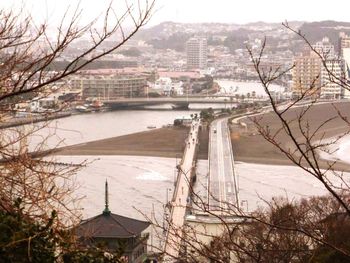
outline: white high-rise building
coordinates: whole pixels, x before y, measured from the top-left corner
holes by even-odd
[[[334,46],[330,41],[328,37],[324,37],[321,41],[315,42],[317,43],[313,45],[313,48],[321,55],[326,59],[331,59],[335,57],[335,51]]]
[[[338,48],[338,52],[340,56],[343,56],[343,49],[350,48],[350,36],[343,32],[341,32],[339,33]]]
[[[342,87],[338,84],[343,77],[343,61],[336,58],[335,54],[334,47],[326,36],[325,38],[313,45],[313,47],[318,54],[317,54],[310,50],[305,50],[301,56],[296,57],[294,61],[295,65],[293,69],[293,83],[292,88],[294,96],[299,96],[304,93],[311,95],[329,99],[339,99],[342,95]],[[327,66],[325,68],[323,63]]]
[[[321,85],[320,96],[321,98],[334,99],[338,99],[341,97],[342,93],[342,87],[339,83],[343,76],[342,75],[342,71],[343,65],[342,60],[336,59],[332,59],[328,60],[328,59],[325,61],[327,69],[323,66],[321,68]]]
[[[194,37],[189,39],[186,43],[187,61],[187,68],[190,69],[205,69],[207,66],[207,39],[203,37]]]
[[[344,69],[345,77],[348,83],[349,83],[348,85],[350,86],[350,48],[342,48],[342,54],[344,62]],[[349,99],[350,99],[350,90],[346,88],[343,88],[343,97]]]

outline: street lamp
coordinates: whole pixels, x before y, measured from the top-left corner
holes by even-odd
[[[176,186],[177,176],[178,171],[177,166],[176,166],[174,170],[174,188]]]
[[[176,167],[178,164],[178,159],[180,156],[181,155],[177,153],[175,154],[176,162]]]
[[[168,206],[169,202],[169,192],[173,191],[172,190],[171,188],[166,188],[166,208]]]

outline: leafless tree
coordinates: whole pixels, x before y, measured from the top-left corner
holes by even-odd
[[[4,124],[14,103],[24,101],[30,93],[43,97],[49,86],[77,72],[93,62],[117,50],[134,36],[136,32],[148,22],[153,11],[155,2],[146,0],[134,5],[130,4],[126,1],[113,3],[107,6],[103,16],[83,25],[80,20],[84,14],[83,9],[79,6],[66,12],[62,17],[61,21],[56,27],[45,22],[39,24],[30,15],[25,13],[25,8],[17,12],[9,10],[0,9],[0,123]],[[13,202],[20,199],[23,214],[28,217],[44,224],[51,220],[53,211],[57,213],[54,226],[58,238],[63,238],[62,231],[77,223],[80,218],[80,209],[77,202],[81,199],[74,192],[77,186],[74,175],[79,167],[55,162],[52,158],[34,156],[28,152],[27,140],[30,136],[46,124],[35,127],[23,127],[0,130],[0,185],[0,210],[10,212],[14,209]],[[84,37],[87,43],[68,63],[62,70],[53,70],[54,63],[75,44]],[[42,150],[47,138],[43,138],[35,150]],[[105,45],[106,41],[110,41],[111,45]],[[52,35],[52,28],[56,28]]]
[[[348,103],[328,103],[327,113],[323,112],[316,120],[312,118],[319,108],[321,85],[319,81],[320,74],[313,77],[308,87],[302,89],[291,101],[280,103],[276,98],[270,87],[286,74],[291,72],[296,66],[295,64],[286,69],[282,67],[273,68],[265,66],[262,59],[268,42],[265,38],[260,50],[256,52],[248,47],[249,54],[260,81],[269,99],[270,105],[270,112],[250,117],[250,127],[254,127],[264,139],[270,143],[290,160],[290,164],[295,165],[305,172],[307,176],[315,178],[322,184],[328,195],[299,200],[292,200],[275,198],[271,200],[264,200],[266,206],[248,214],[240,208],[230,204],[225,204],[225,213],[217,213],[210,210],[205,201],[191,188],[192,201],[197,209],[189,208],[195,213],[204,213],[216,219],[221,225],[221,234],[211,232],[205,225],[186,223],[183,229],[176,229],[170,220],[167,224],[167,231],[171,231],[173,236],[181,232],[175,239],[181,239],[182,252],[175,261],[181,262],[349,262],[350,254],[349,239],[345,236],[349,231],[350,216],[349,195],[349,180],[344,172],[348,170],[347,164],[336,161],[323,160],[320,156],[320,152],[335,153],[332,148],[340,139],[349,134],[349,118]],[[287,22],[282,25],[292,31],[304,41],[306,46],[319,61],[322,67],[327,73],[329,82],[340,86],[345,89],[349,89],[348,81],[344,71],[340,77],[334,71],[328,54],[316,49],[301,32],[291,28]],[[204,237],[212,242],[202,242]],[[232,223],[231,219],[235,217],[238,221]]]
[[[338,191],[349,191],[348,181],[344,178],[343,173],[336,170],[336,161],[322,161],[320,157],[320,151],[330,152],[329,146],[333,145],[349,133],[348,112],[345,112],[334,103],[331,109],[332,111],[330,115],[326,115],[321,120],[313,121],[311,113],[319,101],[320,85],[316,85],[317,75],[311,82],[308,88],[300,91],[293,101],[280,108],[278,104],[270,90],[270,85],[287,72],[293,69],[295,65],[286,70],[275,69],[263,70],[261,66],[261,59],[267,41],[264,41],[259,53],[255,55],[252,50],[248,48],[253,64],[266,93],[269,98],[273,114],[279,124],[278,128],[271,128],[264,118],[264,116],[252,118],[259,132],[265,139],[276,147],[293,163],[321,182],[326,189],[341,205],[346,213],[350,215],[350,209],[348,201],[343,199]],[[327,63],[328,61],[328,56],[315,49],[312,45],[302,33],[293,29],[286,23],[282,24],[303,39],[308,47],[314,55],[318,57],[322,65],[326,70],[329,76],[329,81],[346,89],[350,89],[345,78],[337,76]],[[346,127],[342,130],[334,138],[329,138],[332,134],[328,131],[329,127],[336,125]],[[296,108],[299,103],[305,103],[306,99],[306,104]],[[287,142],[280,141],[286,137]],[[335,176],[341,183],[335,181]]]

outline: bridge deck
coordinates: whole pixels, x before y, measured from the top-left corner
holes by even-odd
[[[180,103],[200,103],[198,104],[208,103],[229,104],[235,102],[233,101],[232,101],[228,98],[212,98],[208,97],[204,98],[200,97],[201,98],[195,97],[185,97],[177,98],[168,97],[164,98],[123,98],[107,99],[103,99],[100,101],[107,105],[110,104],[124,104],[126,105],[141,104],[141,103],[145,105],[150,104],[154,105],[154,104],[175,103],[173,104]]]
[[[190,183],[197,144],[198,140],[199,121],[193,121],[189,135],[186,141],[186,145],[184,155],[180,166],[179,167],[178,177],[176,185],[172,202],[172,206],[169,225],[164,250],[165,254],[163,262],[174,262],[177,257],[178,257],[183,233],[182,228],[184,223],[190,189]]]
[[[236,180],[233,161],[233,156],[229,131],[227,124],[227,118],[212,121],[210,132],[209,161],[209,185],[208,189],[209,201],[209,209],[213,211],[220,211],[224,212],[225,210],[237,205],[238,203]]]

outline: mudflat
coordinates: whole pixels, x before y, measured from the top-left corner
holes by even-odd
[[[130,155],[147,156],[180,158],[183,153],[185,145],[185,141],[189,133],[189,129],[185,127],[172,127],[168,128],[163,128],[122,136],[111,138],[61,148],[55,153],[62,155]],[[331,138],[349,130],[349,125],[345,120],[350,120],[350,102],[338,102],[333,104],[330,103],[315,105],[305,114],[304,121],[298,122],[297,120],[302,108],[291,109],[285,116],[290,122],[291,129],[297,140],[300,140],[303,136],[300,131],[299,125],[305,128],[307,124],[311,133],[320,127],[313,139],[316,140]],[[279,165],[293,165],[293,163],[278,149],[259,134],[252,118],[246,118],[241,121],[247,124],[247,127],[237,124],[230,124],[232,145],[235,161],[264,164]],[[272,133],[275,132],[282,127],[279,119],[272,113],[267,113],[253,118],[263,126],[267,125]],[[208,159],[208,130],[202,129],[199,134],[199,143],[198,159]],[[276,141],[280,143],[283,148],[293,150],[293,144],[290,137],[283,130],[276,135]],[[337,162],[336,169],[350,171],[350,165],[341,162]],[[320,161],[321,168],[327,168],[329,164],[325,161]],[[330,119],[332,120],[323,125],[321,124]],[[340,111],[342,116],[337,115]]]
[[[293,165],[293,163],[275,146],[266,140],[257,130],[254,120],[258,122],[262,127],[268,126],[271,135],[283,127],[281,122],[274,113],[266,113],[266,114],[250,118],[241,119],[248,127],[237,124],[231,124],[231,138],[234,155],[236,161],[265,164],[280,165]],[[303,121],[299,122],[298,117],[303,109],[299,108],[291,109],[285,116],[289,122],[290,128],[296,139],[301,141],[303,136],[300,130],[300,125],[305,130],[309,130],[310,134],[318,130],[313,139],[314,142],[321,139],[325,140],[344,133],[350,130],[349,124],[343,118],[350,120],[350,102],[340,102],[332,104],[320,104],[312,106],[305,114]],[[285,131],[281,130],[274,139],[285,149],[293,151],[295,148],[291,139]],[[350,170],[350,165],[341,162],[337,162],[337,169],[346,170]],[[322,167],[327,168],[328,166],[327,161],[321,161]],[[341,112],[341,117],[337,114]],[[332,119],[326,123],[324,121]]]
[[[183,154],[185,145],[185,141],[189,132],[189,128],[183,127],[171,127],[169,128],[163,128],[122,136],[99,140],[71,146],[61,148],[56,151],[56,154],[63,155],[131,155],[146,156],[165,157],[180,158]],[[208,145],[208,132],[204,131],[200,131],[199,135],[203,143],[200,144],[198,154],[198,159],[207,159]]]

